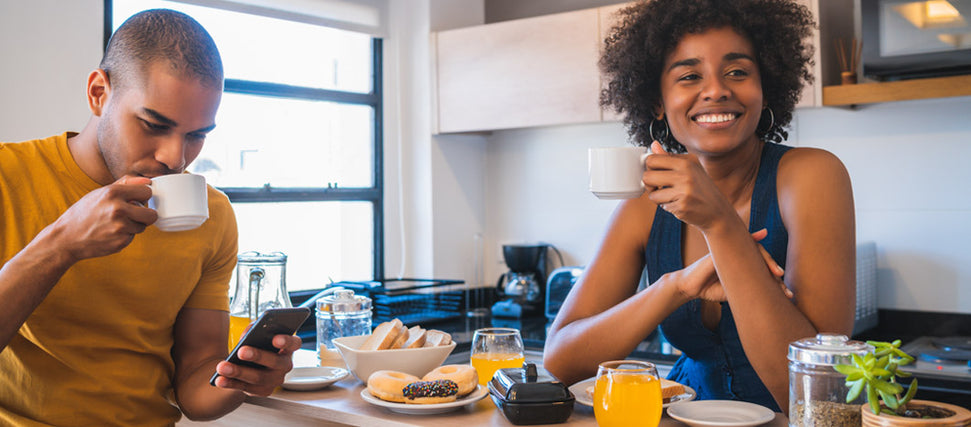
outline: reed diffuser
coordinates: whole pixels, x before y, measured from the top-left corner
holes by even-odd
[[[857,68],[860,62],[862,47],[862,41],[858,42],[854,37],[847,47],[847,40],[843,39],[837,39],[836,44],[841,74],[841,81],[844,85],[857,83]]]

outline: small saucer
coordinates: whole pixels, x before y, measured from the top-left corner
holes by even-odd
[[[282,388],[294,391],[305,391],[321,389],[341,380],[349,375],[349,371],[345,369],[334,367],[322,366],[320,367],[299,367],[293,368],[286,376]]]
[[[626,191],[612,191],[614,192],[606,191],[590,191],[598,198],[604,200],[613,200],[628,199],[640,197],[643,193],[644,189],[640,188],[636,190]]]

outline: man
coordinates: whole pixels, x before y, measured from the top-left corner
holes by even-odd
[[[89,74],[86,93],[92,117],[82,131],[27,142],[0,144],[0,319],[0,425],[173,425],[183,412],[190,419],[214,419],[240,406],[246,394],[269,395],[292,367],[291,354],[301,345],[298,337],[280,335],[273,338],[277,353],[245,347],[239,357],[267,367],[261,370],[220,362],[227,355],[228,313],[228,284],[236,261],[237,237],[235,218],[225,195],[209,187],[209,220],[195,230],[167,233],[150,226],[158,218],[155,211],[145,206],[152,193],[148,185],[152,177],[183,172],[201,151],[206,133],[212,130],[222,91],[223,73],[218,50],[208,33],[194,19],[175,11],[151,10],[133,16],[113,35],[99,69]],[[214,388],[207,381],[217,369],[222,376]]]

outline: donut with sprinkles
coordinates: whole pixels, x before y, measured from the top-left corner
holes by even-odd
[[[448,380],[436,380],[432,381],[418,381],[407,385],[402,390],[406,403],[427,404],[452,402],[456,400],[458,393],[458,385],[454,381]]]

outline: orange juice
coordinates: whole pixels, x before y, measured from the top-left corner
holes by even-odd
[[[248,317],[244,317],[230,316],[229,345],[230,353],[242,337],[243,333],[250,324],[252,320]]]
[[[497,370],[504,368],[521,368],[525,359],[523,353],[480,353],[471,355],[471,365],[477,370],[479,385],[487,385]]]
[[[597,423],[602,427],[627,426],[643,426],[656,427],[659,423],[662,411],[662,402],[660,381],[654,377],[647,375],[614,373],[602,376],[597,379],[594,391],[594,410]]]

